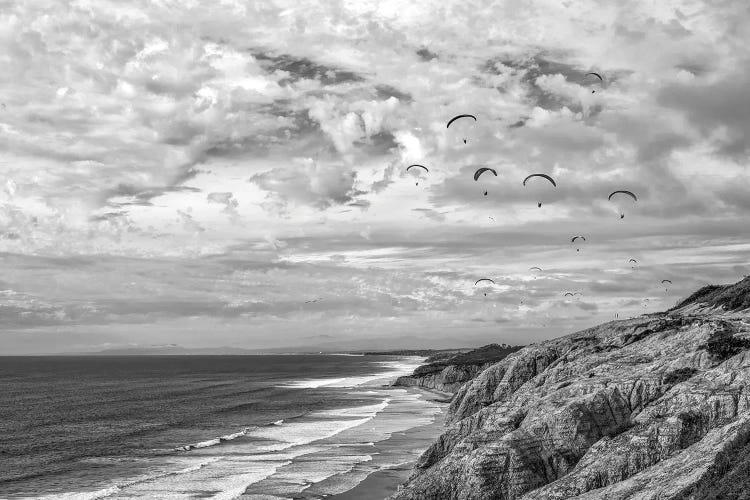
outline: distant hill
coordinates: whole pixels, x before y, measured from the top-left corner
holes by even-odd
[[[381,355],[404,356],[419,356],[428,357],[427,363],[432,359],[439,359],[448,358],[458,353],[470,351],[472,348],[459,348],[457,349],[446,349],[442,350],[428,349],[412,349],[396,350],[372,351],[362,352],[362,354],[369,355]]]
[[[200,348],[188,348],[173,344],[168,345],[130,347],[124,348],[114,348],[91,352],[69,353],[66,355],[91,356],[135,356],[164,355],[251,355],[264,354],[264,351],[243,349],[232,347]]]
[[[260,349],[248,349],[226,346],[211,348],[189,348],[175,344],[144,346],[112,348],[91,352],[82,352],[68,353],[64,355],[87,356],[129,356],[168,355],[255,355],[288,354],[354,354],[404,356],[418,356],[427,357],[428,361],[442,359],[460,353],[470,351],[470,348],[438,350],[432,349],[414,349],[375,351],[345,350],[328,349],[321,351],[312,346]]]

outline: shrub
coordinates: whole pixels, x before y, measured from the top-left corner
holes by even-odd
[[[677,384],[683,382],[691,377],[699,371],[689,367],[680,368],[667,373],[664,377],[664,384],[671,385]]]
[[[727,359],[750,347],[750,339],[735,337],[732,331],[727,329],[723,329],[713,333],[706,343],[701,346],[715,358],[722,361]]]

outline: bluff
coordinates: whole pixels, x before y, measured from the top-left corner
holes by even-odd
[[[486,368],[503,359],[522,347],[503,344],[491,344],[477,349],[448,356],[435,356],[427,359],[427,363],[415,369],[412,375],[399,377],[393,385],[399,386],[413,386],[453,393],[466,382],[472,379]]]
[[[750,481],[750,282],[748,278],[733,285],[704,287],[669,311],[613,322],[526,347],[489,366],[459,388],[451,401],[445,432],[421,455],[407,483],[391,498],[395,500],[454,499],[585,499],[701,500],[749,498]]]

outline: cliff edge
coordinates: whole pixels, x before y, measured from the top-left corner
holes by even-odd
[[[733,285],[704,287],[670,311],[609,323],[524,348],[487,367],[456,391],[449,410],[446,431],[419,459],[410,479],[392,499],[628,499],[693,500],[749,498],[750,479],[750,277]]]
[[[476,376],[486,368],[501,360],[522,348],[521,346],[512,346],[504,344],[491,344],[477,349],[445,357],[438,357],[428,358],[427,363],[417,368],[412,375],[399,377],[393,385],[398,386],[411,386],[451,393],[456,392],[462,385]]]

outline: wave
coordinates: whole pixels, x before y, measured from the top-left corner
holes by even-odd
[[[168,471],[155,474],[147,475],[124,481],[121,483],[99,490],[88,492],[57,493],[48,495],[41,496],[27,497],[28,498],[42,499],[79,500],[97,500],[106,498],[121,493],[123,489],[140,484],[174,476],[198,471],[207,466],[219,460],[217,456],[176,471]]]
[[[384,410],[391,402],[392,398],[386,398],[377,404],[354,407],[337,409],[322,410],[313,414],[313,415],[326,417],[331,416],[365,417],[373,417],[378,413]]]
[[[257,449],[262,452],[272,452],[285,450],[293,447],[305,445],[330,438],[346,430],[364,424],[373,418],[368,417],[352,420],[325,420],[301,423],[295,423],[273,428],[268,427],[263,430],[247,434],[254,438],[272,441],[272,444],[258,444]]]
[[[230,434],[195,443],[177,447],[173,451],[187,451],[215,446],[247,435],[251,431],[258,428],[256,427],[248,427],[235,433]]]
[[[31,497],[22,497],[25,498],[48,499],[73,500],[96,500],[117,494],[121,490],[119,486],[112,486],[100,490],[89,492],[58,493],[57,494]]]
[[[398,377],[411,374],[421,363],[424,358],[416,357],[410,357],[405,360],[395,361],[380,361],[375,364],[387,369],[385,371],[364,375],[347,377],[333,378],[308,379],[293,381],[279,385],[276,387],[299,389],[311,389],[324,387],[337,388],[350,388],[357,387],[372,383],[376,381],[382,381],[380,385],[388,385]]]

